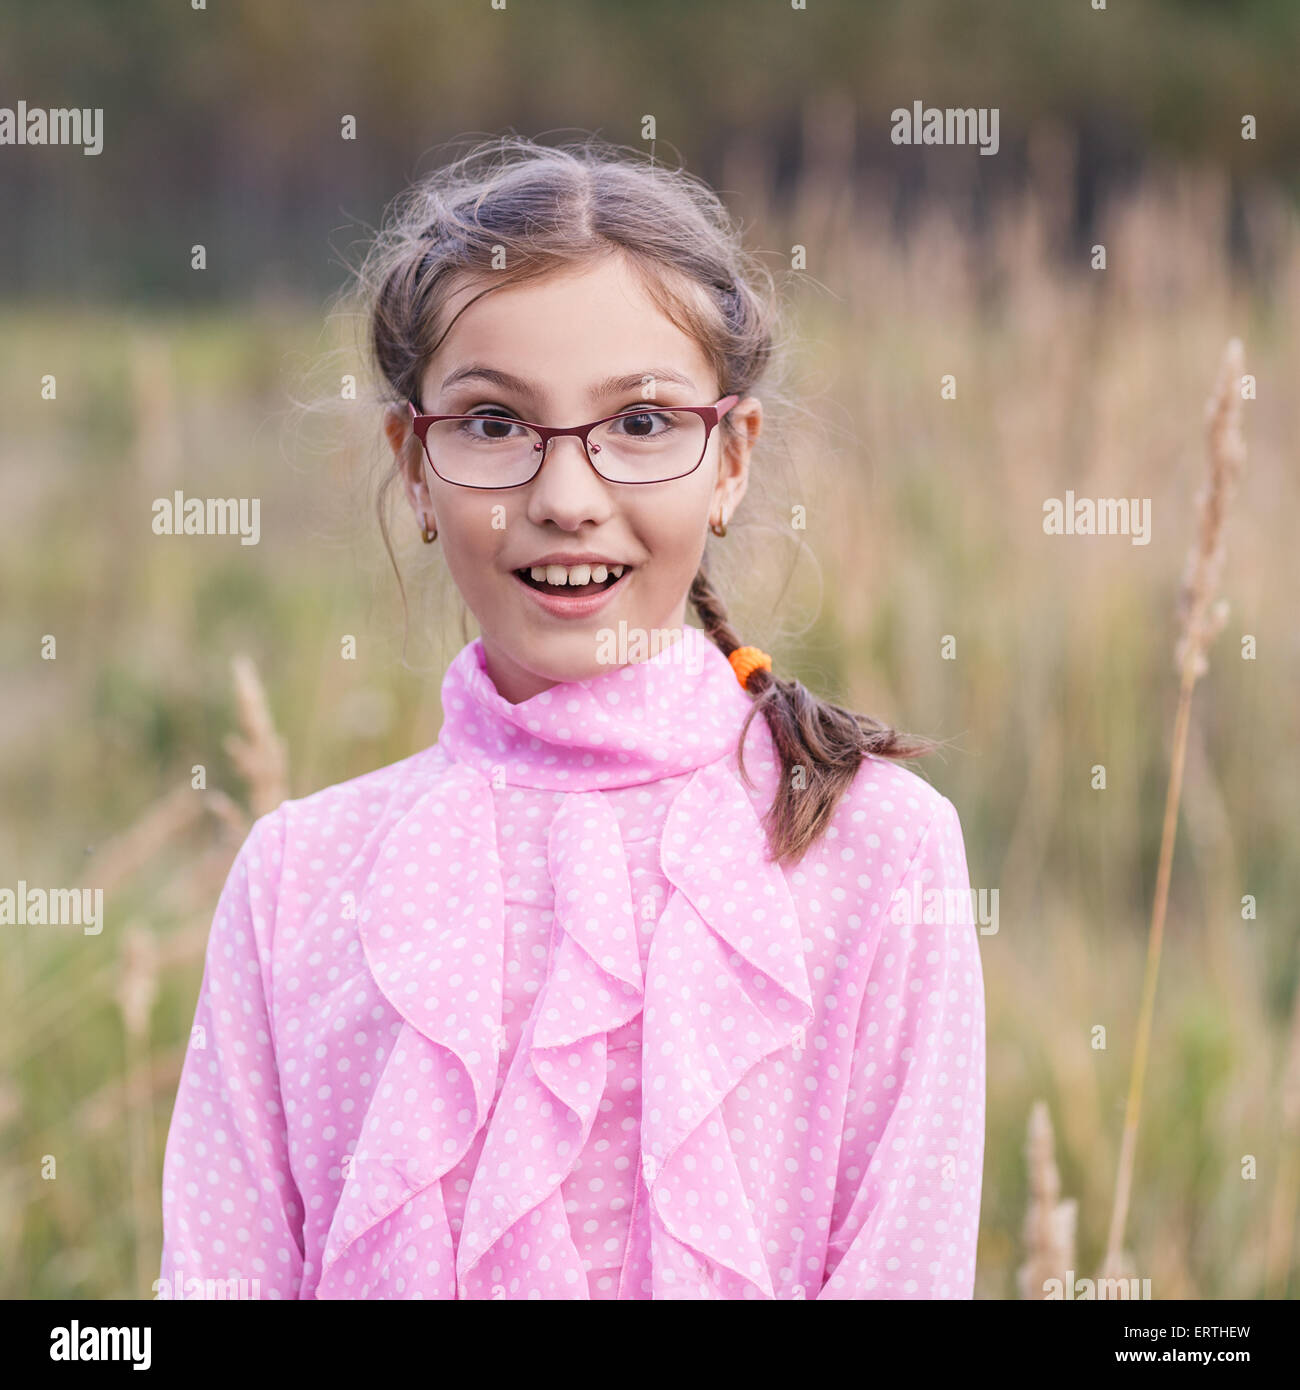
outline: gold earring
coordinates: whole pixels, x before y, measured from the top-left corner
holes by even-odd
[[[721,509],[719,522],[710,522],[710,529],[715,536],[719,537],[723,537],[727,534],[726,517],[726,510],[725,507]]]
[[[420,513],[421,533],[422,540],[426,543],[431,543],[436,540],[438,534],[436,525],[432,532],[428,529],[426,513]]]

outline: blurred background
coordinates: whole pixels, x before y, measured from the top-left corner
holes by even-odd
[[[296,0],[8,6],[0,23],[0,88],[8,105],[103,107],[103,151],[0,145],[0,596],[0,883],[102,887],[105,929],[0,925],[0,1297],[150,1297],[159,1259],[161,1158],[218,890],[253,815],[409,754],[437,737],[441,671],[469,635],[454,591],[405,516],[396,520],[410,631],[369,500],[382,463],[377,411],[339,389],[361,360],[334,297],[388,201],[461,138],[512,131],[553,143],[589,132],[641,150],[644,116],[656,118],[655,157],[708,179],[743,223],[747,242],[786,286],[803,414],[758,449],[760,485],[715,553],[741,631],[822,694],[954,746],[917,766],[960,810],[973,887],[999,890],[999,932],[981,938],[988,1008],[988,1123],[976,1297],[1013,1299],[1045,1211],[1064,1201],[1055,1250],[1082,1276],[1096,1274],[1107,1240],[1178,699],[1176,599],[1205,470],[1204,409],[1228,338],[1240,337],[1258,396],[1242,405],[1249,461],[1231,511],[1221,590],[1231,609],[1195,698],[1126,1249],[1155,1298],[1296,1297],[1300,1050],[1296,767],[1300,633],[1295,620],[1300,278],[1298,223],[1300,8],[1286,0],[1160,0],[1130,5],[820,0],[657,0],[657,4]],[[261,541],[154,535],[152,502],[175,492],[261,498]],[[890,111],[913,105],[999,108],[1000,149],[892,145]],[[1043,502],[1075,495],[1151,498],[1152,540],[1043,534]],[[1051,1129],[1027,1159],[1028,1123],[1038,1101]],[[790,505],[808,507],[808,531],[792,539]]]

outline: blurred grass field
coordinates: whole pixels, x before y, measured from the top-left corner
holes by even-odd
[[[1300,1076],[1285,1074],[1298,974],[1296,751],[1300,638],[1295,624],[1300,256],[1294,212],[1263,207],[1268,276],[1248,286],[1229,270],[1224,189],[1207,173],[1150,178],[1100,214],[1109,269],[1092,270],[1049,186],[996,208],[980,239],[934,208],[898,242],[869,190],[814,167],[788,208],[746,204],[768,247],[809,246],[809,273],[793,283],[798,369],[816,428],[756,455],[757,483],[715,559],[741,631],[821,693],[956,747],[918,766],[961,811],[973,887],[1000,890],[999,933],[982,938],[988,1012],[988,1123],[976,1297],[1015,1298],[1026,1204],[1025,1129],[1035,1099],[1049,1105],[1064,1195],[1079,1201],[1078,1275],[1095,1274],[1106,1236],[1151,901],[1176,689],[1174,604],[1203,471],[1202,411],[1227,337],[1240,336],[1259,397],[1246,405],[1247,470],[1230,518],[1223,590],[1232,612],[1198,686],[1127,1246],[1156,1298],[1296,1296],[1300,1283],[1293,1202]],[[465,639],[457,597],[406,515],[395,524],[413,609],[404,665],[401,606],[367,498],[381,459],[377,416],[338,395],[340,374],[358,366],[321,303],[262,302],[153,315],[10,305],[0,343],[6,536],[0,548],[0,732],[6,791],[0,810],[1,885],[107,886],[103,935],[53,927],[0,927],[0,1296],[148,1297],[157,1270],[161,1157],[217,893],[240,836],[239,817],[189,790],[194,766],[247,811],[247,790],[223,745],[236,723],[231,658],[253,656],[287,747],[294,796],[404,757],[437,737],[441,670]],[[261,497],[261,539],[154,536],[151,503],[179,488],[190,496]],[[1043,501],[1077,494],[1152,498],[1153,540],[1044,535]],[[335,406],[303,417],[290,407],[305,375]],[[759,188],[754,171],[737,168],[731,187]],[[807,532],[789,528],[793,504],[807,507]],[[1107,766],[1108,790],[1090,788],[1096,763]],[[940,399],[945,373],[956,375],[957,400]],[[1255,636],[1258,659],[1241,659],[1242,635]]]

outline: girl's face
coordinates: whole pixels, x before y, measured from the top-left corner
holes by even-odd
[[[725,445],[720,426],[713,430],[701,465],[687,476],[653,484],[611,484],[596,474],[576,436],[554,439],[538,476],[523,486],[482,491],[445,482],[432,472],[404,406],[390,408],[384,429],[402,468],[406,494],[416,516],[436,528],[453,579],[480,626],[489,675],[502,697],[516,704],[559,682],[588,678],[609,669],[609,643],[599,637],[602,628],[653,645],[655,632],[683,627],[688,591],[703,555],[709,521],[732,517],[745,491],[750,453],[761,427],[761,404],[749,396],[729,412],[739,438]],[[594,265],[483,294],[458,317],[423,374],[419,405],[426,413],[504,415],[541,425],[570,427],[654,402],[661,407],[712,405],[723,393],[698,344],[661,313],[618,254]],[[593,612],[556,612],[517,573],[548,561],[575,564],[588,555],[626,569]],[[482,281],[465,284],[452,295],[445,322],[483,289]],[[614,389],[603,383],[621,377],[627,383]]]

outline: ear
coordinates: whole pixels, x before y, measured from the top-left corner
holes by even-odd
[[[717,477],[711,501],[711,514],[716,516],[725,511],[728,520],[734,517],[748,486],[750,456],[760,434],[762,425],[762,405],[757,397],[749,396],[736,404],[725,418],[732,422],[733,434],[722,436],[724,442],[719,454]]]
[[[427,463],[422,445],[414,433],[410,411],[405,404],[393,403],[386,408],[383,424],[385,434],[401,472],[404,492],[418,523],[423,515],[429,526],[436,527],[437,523],[427,482]]]

